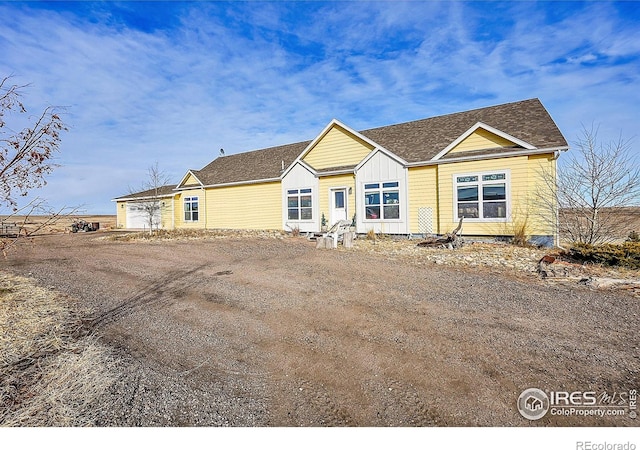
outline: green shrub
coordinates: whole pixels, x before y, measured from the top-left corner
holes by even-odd
[[[584,244],[575,244],[569,251],[569,255],[574,258],[583,262],[589,262],[611,266],[619,266],[634,269],[640,269],[640,242],[625,242],[619,245],[611,244],[594,245]]]

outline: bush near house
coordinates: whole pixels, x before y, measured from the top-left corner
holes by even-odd
[[[640,242],[625,242],[619,245],[613,244],[592,245],[586,244],[575,244],[569,251],[569,256],[583,262],[588,262],[611,266],[619,266],[634,269],[640,269]]]

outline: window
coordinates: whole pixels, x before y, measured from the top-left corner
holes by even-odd
[[[484,219],[490,220],[499,219],[506,219],[507,215],[507,204],[506,173],[497,173],[460,176],[455,176],[457,209],[457,218]]]
[[[189,222],[193,222],[198,221],[199,212],[198,211],[198,197],[185,197],[184,202],[184,213],[185,221]]]
[[[288,219],[291,220],[312,220],[312,191],[310,187],[305,189],[293,189],[287,190],[287,197]]]
[[[343,189],[338,191],[334,192],[334,203],[335,203],[334,207],[336,208],[343,209],[345,206],[344,197],[344,193]]]
[[[365,218],[368,220],[391,220],[400,218],[400,207],[399,186],[399,182],[387,182],[383,183],[368,183],[364,185]]]

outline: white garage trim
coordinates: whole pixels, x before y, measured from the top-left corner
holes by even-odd
[[[149,218],[144,206],[145,202],[127,202],[126,207],[126,229],[149,229]],[[156,229],[161,228],[161,205],[160,203],[158,210],[154,215],[153,222],[153,228]]]

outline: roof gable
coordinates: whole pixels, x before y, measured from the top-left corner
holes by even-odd
[[[360,170],[370,160],[379,153],[383,154],[392,160],[398,163],[403,166],[407,164],[407,162],[398,157],[398,156],[382,147],[378,147],[372,151],[356,166],[355,171]]]
[[[336,167],[354,166],[361,162],[375,147],[375,144],[364,138],[354,131],[343,125],[334,119],[309,146],[301,156],[300,159],[310,166],[317,170],[321,170]]]
[[[179,183],[176,188],[191,187],[201,187],[203,184],[194,173],[194,170],[189,170],[182,179]]]
[[[425,162],[431,160],[479,122],[539,149],[548,148],[567,147],[567,143],[551,117],[538,99],[531,99],[522,101],[435,117],[362,131],[361,134],[383,146],[408,162]]]
[[[531,150],[536,148],[534,146],[488,125],[478,122],[431,159],[438,160],[446,154],[467,152],[492,149],[514,148],[527,149]]]

